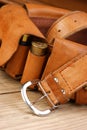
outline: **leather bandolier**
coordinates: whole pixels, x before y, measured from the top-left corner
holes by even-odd
[[[20,79],[20,82],[23,84],[29,80],[34,80],[38,78],[41,79],[40,84],[44,90],[47,94],[50,101],[51,106],[57,106],[58,104],[62,104],[67,102],[71,99],[75,100],[76,104],[87,104],[87,79],[86,75],[87,69],[86,65],[87,63],[87,22],[86,24],[87,18],[87,13],[80,11],[71,11],[44,5],[26,3],[21,6],[17,4],[6,4],[0,8],[0,18],[1,16],[0,25],[0,65],[4,70],[7,73],[11,76],[16,79]],[[34,51],[31,50],[34,42],[34,50]],[[39,55],[36,53],[39,47]],[[44,45],[46,43],[46,50],[45,52]],[[40,46],[36,46],[38,42]],[[39,90],[43,92],[40,87]]]

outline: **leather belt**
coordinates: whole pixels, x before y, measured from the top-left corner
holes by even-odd
[[[36,115],[42,116],[48,114],[53,110],[57,108],[58,108],[59,105],[66,103],[71,99],[73,94],[75,94],[75,93],[80,91],[81,94],[85,96],[81,97],[79,96],[78,99],[83,104],[84,101],[84,104],[87,104],[87,90],[86,92],[87,79],[86,75],[87,69],[86,65],[87,63],[87,47],[83,47],[85,46],[68,40],[60,39],[59,38],[55,40],[54,46],[53,50],[49,59],[46,67],[49,69],[49,67],[50,63],[55,64],[55,62],[58,63],[57,58],[58,60],[59,55],[61,59],[62,53],[64,57],[65,55],[65,63],[53,71],[51,71],[40,81],[35,80],[33,81],[29,81],[23,85],[23,87],[21,91],[22,92],[22,96],[27,105],[31,108]],[[51,109],[44,111],[40,111],[35,108],[30,101],[27,96],[26,90],[27,88],[33,86],[31,85],[36,85],[38,82],[39,89],[44,95],[41,99],[46,96],[51,107]],[[68,61],[66,63],[67,56],[71,54],[73,53],[72,59],[70,59],[71,57],[69,57]],[[59,52],[61,47],[64,47],[65,51],[66,52],[60,51],[62,52]],[[68,53],[67,52],[71,51]],[[57,52],[56,50],[57,48]],[[55,56],[55,60],[54,58]],[[80,99],[81,98],[81,101]]]
[[[85,22],[87,19],[87,13],[79,11],[73,11],[75,12],[71,12],[66,15],[65,15],[54,23],[51,27],[48,32],[48,34],[47,38],[49,42],[53,44],[52,41],[56,40],[54,39],[61,37],[59,38],[64,38],[72,41],[77,42],[81,44],[85,45],[85,47],[87,46],[87,42],[85,41],[87,41],[86,37],[87,33],[87,23]],[[75,92],[74,99],[75,99],[77,104],[87,104],[87,98],[86,100],[87,95],[87,91],[85,91],[84,87],[83,89],[79,91],[76,94]],[[82,99],[81,96],[83,95],[84,95]],[[62,64],[62,59],[61,61],[61,66]],[[80,18],[82,17],[83,19]],[[70,55],[72,55],[71,53]],[[55,70],[55,67],[54,68]],[[73,97],[72,98],[73,100]]]
[[[87,40],[85,35],[87,31],[87,23],[85,22],[87,19],[87,14],[83,12],[77,11],[73,12],[66,10],[43,5],[25,4],[24,8],[21,6],[15,4],[7,5],[1,7],[0,12],[1,21],[0,22],[1,27],[0,32],[1,43],[0,44],[0,65],[8,74],[14,78],[21,75],[21,83],[25,83],[22,88],[22,96],[24,100],[34,112],[35,114],[40,115],[44,115],[48,114],[52,110],[58,107],[58,105],[63,104],[67,102],[71,99],[74,93],[74,100],[76,100],[76,103],[83,104],[87,104],[87,90],[86,92],[87,80],[86,76],[87,68],[86,66],[87,62],[87,49],[86,42]],[[40,111],[35,108],[28,99],[26,92],[27,87],[34,88],[38,82],[39,89],[47,98],[51,106],[51,110],[44,111]],[[38,43],[38,41],[42,43],[48,42],[48,48],[49,52],[46,57],[41,57],[43,52],[38,56],[36,52],[34,57],[31,53],[32,52],[31,45],[32,45],[32,41]],[[28,64],[31,69],[33,65],[37,65],[33,69],[33,76],[35,71],[40,74],[33,77],[29,79],[35,81],[28,81],[27,77],[28,73],[32,76],[30,72],[32,69],[28,70]],[[35,78],[41,79],[41,81],[35,80]],[[19,44],[20,39],[22,39],[22,43]],[[39,47],[42,47],[43,44],[39,44]],[[26,45],[26,40],[30,41]],[[29,64],[32,59],[31,65]],[[44,7],[46,10],[48,11],[44,11]],[[18,59],[20,55],[20,60]],[[48,32],[47,34],[46,36],[46,32]],[[34,47],[36,47],[36,43],[35,45]],[[42,72],[40,71],[45,70]],[[43,66],[44,64],[44,70]],[[12,67],[15,66],[15,68]]]

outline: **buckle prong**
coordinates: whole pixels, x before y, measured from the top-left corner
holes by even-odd
[[[38,99],[36,101],[32,102],[33,105],[40,101],[47,96],[45,95],[42,96]]]
[[[59,105],[54,105],[54,104],[50,98],[49,99],[48,93],[46,93],[42,86],[40,82],[38,82],[40,88],[45,96],[46,96],[50,103],[53,107],[50,109],[53,110],[59,107],[57,106]]]

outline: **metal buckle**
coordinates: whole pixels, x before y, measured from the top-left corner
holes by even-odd
[[[33,112],[35,115],[40,116],[44,116],[50,113],[51,113],[51,111],[59,107],[55,105],[54,105],[50,98],[49,99],[48,95],[44,90],[41,85],[39,81],[35,80],[37,81],[29,81],[23,85],[22,89],[21,90],[22,97],[24,101]],[[28,98],[27,93],[26,91],[28,90],[26,89],[32,85],[37,85],[38,84],[44,95],[39,99],[37,100],[39,101],[43,99],[45,97],[47,97],[48,101],[49,100],[53,107],[52,108],[47,110],[41,111],[34,107],[33,105]]]

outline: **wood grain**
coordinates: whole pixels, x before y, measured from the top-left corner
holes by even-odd
[[[7,93],[20,91],[21,84],[19,84],[19,82],[15,80],[10,77],[9,78],[9,74],[8,76],[4,71],[0,70],[0,94]]]
[[[21,90],[21,84],[17,81],[14,80],[10,77],[3,71],[0,71],[0,130],[45,130],[43,129],[52,130],[59,130],[57,129],[64,130],[78,130],[76,129],[82,130],[86,130],[87,128],[87,106],[77,106],[74,104],[70,103],[63,105],[62,105],[56,110],[47,116],[43,117],[38,117],[32,114],[32,113],[30,110],[23,101],[21,97],[20,88]],[[29,96],[33,101],[33,99],[37,99],[41,94],[37,92],[28,92]],[[42,101],[41,104],[36,104],[40,107],[47,108],[48,106],[46,99]]]

